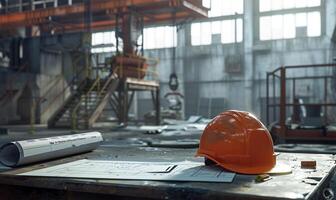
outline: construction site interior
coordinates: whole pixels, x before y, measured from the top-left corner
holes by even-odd
[[[0,0],[0,199],[173,199],[266,199],[329,200],[336,199],[336,4],[336,0]]]

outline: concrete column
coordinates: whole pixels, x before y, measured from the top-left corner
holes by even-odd
[[[254,63],[253,55],[254,33],[254,21],[253,23],[254,17],[254,0],[245,0],[244,3],[244,17],[243,21],[244,26],[244,30],[243,34],[244,38],[244,42],[243,46],[244,50],[244,70],[245,78],[244,76],[245,81],[244,85],[245,99],[245,107],[246,111],[251,111],[256,113],[258,110],[252,108],[255,108],[254,104],[254,100],[256,97],[256,93],[254,90],[254,85],[253,81],[254,77]]]
[[[177,35],[177,39],[176,58],[176,66],[175,66],[177,77],[178,75],[179,83],[179,87],[178,92],[179,92],[185,96],[184,80],[185,67],[185,62],[184,62],[186,58],[185,55],[186,38],[189,37],[189,33],[187,30],[188,25],[183,25],[185,26],[178,27]],[[183,120],[185,117],[185,101],[186,100],[182,99],[182,105],[181,116]]]
[[[322,18],[322,24],[325,23],[326,25],[326,35],[330,38],[332,37],[334,29],[335,29],[336,23],[336,1],[334,0],[325,0],[325,15],[324,15],[326,18],[324,23],[324,19]],[[321,16],[323,17],[323,15]]]

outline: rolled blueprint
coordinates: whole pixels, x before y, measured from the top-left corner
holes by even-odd
[[[51,159],[92,151],[92,150],[96,149],[103,140],[101,133],[97,132],[88,132],[90,133],[85,133],[70,135],[60,136],[47,138],[35,139],[20,141],[16,141],[3,145],[0,149],[0,161],[4,166],[14,167]]]

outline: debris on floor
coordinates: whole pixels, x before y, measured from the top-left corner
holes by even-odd
[[[255,181],[258,183],[265,182],[272,179],[272,177],[268,174],[263,174],[256,176]]]

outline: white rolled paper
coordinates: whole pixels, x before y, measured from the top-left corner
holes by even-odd
[[[96,149],[103,140],[101,133],[97,132],[88,132],[90,133],[85,133],[70,135],[51,137],[47,138],[35,139],[20,141],[16,141],[3,145],[0,149],[0,161],[4,166],[14,167],[51,159],[92,151],[92,150]]]

